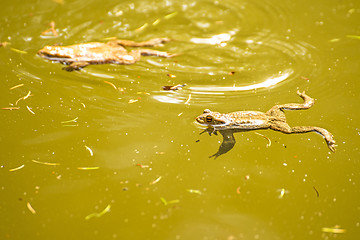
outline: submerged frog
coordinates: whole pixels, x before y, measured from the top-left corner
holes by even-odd
[[[125,46],[134,47],[148,47],[159,46],[170,41],[168,38],[156,38],[142,42],[136,42],[128,40],[119,40],[115,39],[108,42],[107,43],[97,42],[84,43],[67,46],[46,46],[38,51],[38,55],[44,58],[52,61],[56,61],[70,66],[63,68],[68,71],[79,70],[91,64],[107,64],[111,63],[120,64],[133,64],[140,60],[141,55],[148,55],[162,57],[173,57],[175,54],[149,49],[139,49],[128,51],[124,48]]]
[[[211,136],[212,133],[217,134],[218,130],[223,136],[223,142],[220,147],[218,152],[211,156],[216,158],[232,149],[235,144],[235,139],[233,135],[234,132],[246,131],[260,129],[270,129],[282,132],[287,134],[296,133],[316,132],[323,136],[329,148],[333,152],[335,152],[335,141],[332,134],[330,132],[323,128],[312,126],[300,126],[290,127],[286,121],[286,118],[283,110],[298,110],[307,109],[313,106],[315,100],[304,93],[297,90],[297,94],[304,100],[304,104],[292,103],[274,106],[265,113],[257,111],[241,111],[223,114],[205,109],[202,115],[196,117],[196,121],[202,125],[208,127],[202,133],[207,131]]]

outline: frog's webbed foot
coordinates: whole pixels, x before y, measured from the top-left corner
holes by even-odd
[[[221,155],[224,154],[229,151],[233,148],[236,142],[236,141],[233,135],[234,131],[232,130],[225,130],[221,131],[218,131],[222,134],[223,138],[223,141],[219,148],[218,152],[208,157],[210,158],[214,157],[214,159],[215,159]]]
[[[70,72],[74,70],[80,70],[85,67],[89,65],[89,63],[87,62],[74,62],[72,63],[68,66],[63,68],[63,70],[69,71]]]

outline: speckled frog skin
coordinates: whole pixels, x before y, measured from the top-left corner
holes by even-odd
[[[298,126],[292,127],[288,125],[283,110],[300,110],[307,109],[313,106],[315,100],[304,93],[297,90],[297,94],[305,101],[301,104],[295,103],[291,103],[280,105],[276,105],[266,112],[267,113],[256,111],[241,111],[224,114],[217,112],[213,112],[206,108],[200,116],[196,117],[196,121],[200,124],[207,127],[206,131],[210,134],[218,131],[224,136],[224,141],[220,147],[219,152],[211,156],[215,158],[228,151],[231,150],[235,143],[235,140],[233,136],[233,132],[240,131],[244,131],[260,129],[270,129],[282,132],[287,134],[296,133],[316,132],[323,136],[329,148],[333,152],[335,152],[335,141],[332,134],[330,132],[323,128],[312,126]]]
[[[133,64],[140,60],[141,55],[149,55],[161,57],[172,57],[176,55],[165,52],[148,49],[140,49],[132,50],[129,52],[124,48],[125,46],[134,47],[147,47],[160,46],[170,41],[168,38],[157,38],[142,42],[136,42],[128,40],[119,40],[115,39],[108,42],[107,43],[97,42],[84,43],[66,46],[46,46],[38,51],[38,55],[46,59],[62,63],[70,66],[63,68],[68,71],[79,70],[91,64],[107,64],[111,63],[118,64]]]

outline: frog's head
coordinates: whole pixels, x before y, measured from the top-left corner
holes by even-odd
[[[229,124],[229,120],[222,114],[218,112],[213,112],[208,109],[205,109],[202,114],[195,118],[195,119],[199,124],[208,126],[212,126],[214,127],[227,125]]]

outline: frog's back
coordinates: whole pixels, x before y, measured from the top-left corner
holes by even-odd
[[[230,128],[237,129],[245,130],[250,129],[248,130],[255,129],[268,128],[269,126],[269,120],[268,116],[264,113],[259,111],[237,111],[239,112],[234,112],[226,114],[224,114],[228,119],[231,126]]]

